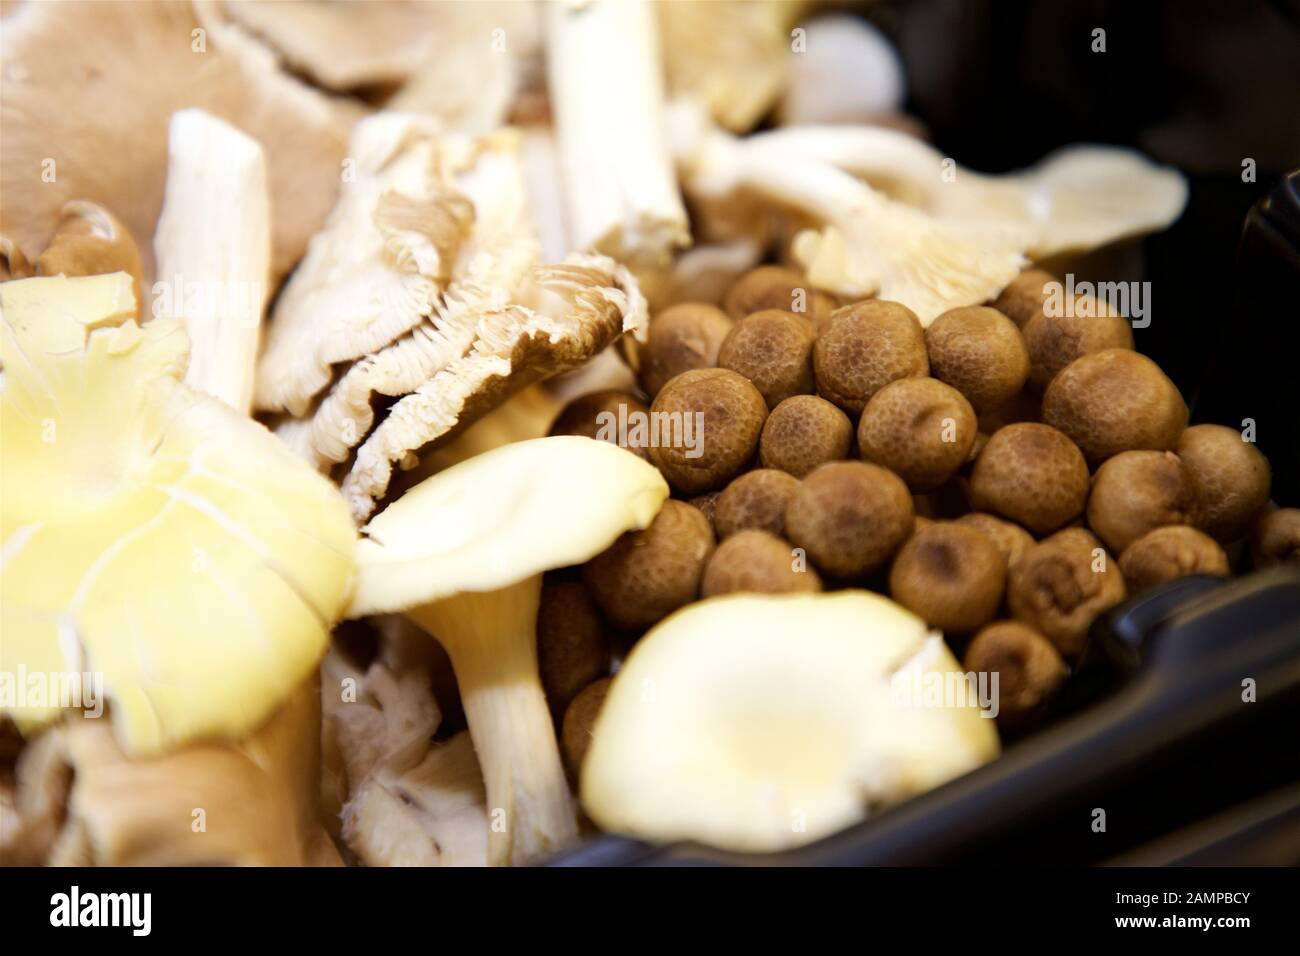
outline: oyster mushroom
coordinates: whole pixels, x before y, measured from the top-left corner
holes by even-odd
[[[675,2],[653,4],[663,41],[664,70],[670,95],[697,98],[721,126],[739,134],[755,127],[781,95],[799,58],[790,55],[790,31],[810,4],[804,0],[768,0],[759,4],[737,0],[712,0],[706,3]]]
[[[131,276],[121,272],[89,278],[39,277],[0,284],[0,363],[5,368],[0,401],[0,485],[0,537],[5,572],[0,580],[0,672],[101,673],[116,738],[127,755],[154,754],[200,738],[236,739],[262,724],[315,667],[343,604],[351,573],[355,533],[337,489],[309,469],[260,425],[181,383],[189,354],[184,330],[175,320],[157,319],[138,326]],[[64,701],[21,702],[3,708],[26,734],[62,715]]]
[[[36,261],[35,275],[85,276],[125,272],[134,278],[133,291],[137,304],[142,303],[140,253],[131,235],[110,211],[94,203],[83,201],[73,201],[64,205],[62,212],[63,218],[49,243]]]
[[[327,747],[327,770],[331,771],[339,792],[326,794],[325,804],[336,809],[341,825],[339,836],[366,866],[485,865],[488,827],[482,776],[467,732],[440,743],[432,741],[443,716],[432,692],[430,673],[420,657],[386,636],[379,657],[363,673],[334,648],[322,664],[322,696]]]
[[[339,856],[318,818],[319,736],[319,697],[314,676],[292,692],[266,723],[237,741],[195,743],[169,753],[136,759],[125,754],[106,721],[76,720],[48,729],[35,738],[19,756],[15,816],[20,838],[0,845],[0,857],[19,864],[122,866],[237,865],[291,866],[340,864]]]
[[[318,393],[330,383],[332,365],[358,360],[391,344],[432,316],[472,227],[478,227],[476,248],[496,269],[508,269],[512,261],[498,231],[519,228],[522,198],[502,197],[489,216],[464,194],[465,180],[473,175],[484,184],[485,198],[509,183],[512,141],[479,141],[462,137],[443,139],[435,120],[405,114],[379,113],[358,123],[348,145],[354,179],[344,181],[338,202],[278,300],[258,368],[257,408],[303,416]],[[426,338],[434,348],[443,334],[437,316],[429,323]],[[485,241],[483,220],[475,224],[476,214],[493,227],[492,239]],[[513,256],[530,263],[533,254],[526,248]],[[494,274],[497,280],[516,281],[515,272]]]
[[[814,287],[856,299],[874,296],[901,303],[914,311],[926,325],[940,314],[956,307],[979,304],[993,297],[1019,273],[1024,261],[1022,252],[1030,243],[1030,231],[1016,222],[946,222],[894,200],[821,158],[803,156],[799,151],[766,144],[761,136],[739,140],[707,125],[698,114],[684,106],[674,110],[672,121],[674,146],[688,197],[698,202],[725,203],[731,216],[735,208],[760,201],[793,211],[816,225],[796,235],[792,250]]]
[[[145,286],[154,278],[153,252],[143,240],[152,235],[163,202],[170,116],[179,109],[196,106],[239,127],[265,147],[272,206],[274,280],[290,270],[325,217],[337,192],[348,127],[356,110],[324,96],[278,69],[270,52],[224,18],[222,7],[207,2],[135,3],[26,3],[6,16],[0,39],[0,59],[5,65],[5,90],[0,115],[5,137],[5,161],[0,172],[0,220],[30,260],[48,243],[69,200],[89,200],[113,211],[139,245]]]
[[[750,148],[777,152],[831,165],[866,181],[892,198],[944,222],[977,225],[994,221],[1021,226],[1027,239],[1023,250],[1036,260],[1069,252],[1087,251],[1118,240],[1162,230],[1178,219],[1187,201],[1186,179],[1175,168],[1158,166],[1132,150],[1116,147],[1084,145],[1062,148],[1028,170],[999,176],[982,174],[953,166],[950,158],[913,136],[885,128],[858,126],[804,126],[761,133],[749,139]]]
[[[581,774],[582,805],[601,828],[659,842],[689,839],[736,851],[770,851],[809,842],[993,760],[1000,748],[995,727],[972,707],[925,705],[918,697],[907,707],[899,690],[961,671],[939,635],[928,631],[922,620],[882,596],[851,590],[825,594],[719,597],[697,603],[671,616],[641,639],[618,672],[597,720]]]
[[[510,444],[458,464],[416,486],[367,523],[358,550],[358,577],[349,615],[401,611],[441,642],[452,659],[471,733],[483,769],[492,826],[487,853],[491,864],[522,863],[564,845],[576,835],[576,823],[550,716],[538,675],[535,629],[543,571],[580,563],[605,549],[626,530],[646,528],[667,496],[668,486],[654,468],[635,455],[606,442],[575,436],[558,436]]]
[[[319,469],[348,462],[342,486],[358,520],[364,520],[387,489],[396,464],[416,465],[415,453],[447,439],[530,384],[583,363],[625,331],[643,327],[647,308],[634,279],[624,268],[601,256],[571,256],[562,263],[541,265],[517,136],[509,130],[482,137],[440,135],[432,120],[401,114],[377,114],[357,126],[358,180],[346,186],[338,207],[279,301],[259,369],[258,407],[294,414],[276,428],[280,436]],[[380,395],[396,399],[376,425],[375,399]]]

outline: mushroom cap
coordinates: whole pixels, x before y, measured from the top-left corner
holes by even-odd
[[[179,108],[198,107],[241,128],[265,147],[271,186],[275,277],[288,273],[327,214],[338,189],[348,126],[354,112],[277,69],[270,53],[237,27],[223,21],[215,5],[180,3],[28,3],[5,17],[0,58],[5,68],[5,95],[0,106],[6,153],[0,180],[2,219],[32,261],[57,227],[65,202],[84,199],[101,204],[119,217],[139,247],[146,287],[153,281],[154,265],[151,238],[163,202],[170,116]],[[45,158],[56,161],[54,181],[39,180]],[[195,51],[196,30],[204,30],[205,50]]]
[[[639,641],[615,679],[595,728],[581,776],[581,798],[586,811],[601,828],[654,841],[692,839],[736,851],[767,851],[811,841],[864,817],[870,808],[893,804],[935,786],[994,758],[1000,749],[993,723],[969,708],[900,705],[890,678],[952,673],[961,670],[943,643],[920,619],[880,595],[852,590],[827,594],[737,595],[704,600],[673,614]]]
[[[5,565],[0,584],[0,671],[101,672],[117,738],[127,753],[157,752],[196,739],[231,739],[255,729],[317,665],[345,600],[356,533],[338,491],[260,425],[182,384],[189,347],[181,323],[161,318],[137,327],[132,277],[121,272],[103,276],[31,278],[0,285],[0,363],[5,368],[0,403],[0,529]],[[58,707],[5,707],[23,728],[37,726],[58,716]]]
[[[460,463],[416,485],[367,523],[357,549],[358,574],[348,616],[404,610],[463,592],[493,591],[554,568],[580,564],[609,546],[624,530],[644,528],[652,521],[668,494],[668,486],[656,469],[632,453],[606,442],[578,436],[553,436],[503,446]]]

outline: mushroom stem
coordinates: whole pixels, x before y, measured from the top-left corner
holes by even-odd
[[[173,114],[169,131],[169,158],[165,197],[154,240],[158,270],[154,313],[183,319],[193,347],[185,382],[247,415],[251,409],[254,372],[262,317],[268,294],[271,260],[270,203],[263,150],[257,142],[221,120],[199,109],[184,109]]]
[[[407,611],[408,617],[439,640],[451,657],[474,745],[484,775],[489,820],[488,859],[489,865],[524,864],[561,848],[577,836],[574,806],[567,786],[552,722],[540,681],[536,654],[536,624],[542,577],[535,574],[518,583],[492,591],[464,592]]]
[[[583,252],[593,248],[626,263],[657,265],[668,262],[674,249],[690,244],[689,229],[663,130],[663,81],[655,12],[645,0],[596,0],[582,4],[548,4],[548,52],[549,83],[568,202],[571,237]]]

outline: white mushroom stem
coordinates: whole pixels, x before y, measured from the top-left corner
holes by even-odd
[[[663,130],[663,86],[656,17],[647,0],[590,0],[592,2],[548,4],[548,60],[549,84],[565,179],[571,234],[579,250],[596,250],[628,263],[655,265],[666,262],[674,249],[689,244],[689,231]]]
[[[492,591],[462,593],[409,610],[407,616],[440,640],[452,660],[471,735],[485,779],[489,825],[488,860],[490,865],[525,864],[562,848],[577,836],[574,804],[566,782],[552,724],[538,674],[535,631],[542,577],[535,574],[516,584]]]
[[[191,341],[191,357],[184,383],[216,397],[245,415],[250,411],[260,328],[269,289],[271,254],[270,206],[266,166],[261,146],[242,132],[200,109],[185,109],[173,114],[169,134],[169,160],[164,202],[154,240],[158,269],[154,289],[153,315],[182,318]]]

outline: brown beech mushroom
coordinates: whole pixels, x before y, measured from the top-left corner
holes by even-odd
[[[649,436],[647,432],[648,408],[639,398],[629,393],[612,390],[603,390],[576,397],[566,405],[549,429],[548,435],[573,435],[608,441],[648,459]]]
[[[697,597],[703,569],[714,549],[714,536],[707,520],[698,509],[679,501],[665,501],[653,522],[643,529],[626,533],[588,561],[584,569],[584,578],[596,602],[614,626],[626,630],[640,630],[648,627]]]
[[[564,763],[570,779],[575,781],[579,779],[581,768],[592,738],[592,731],[611,684],[611,678],[601,678],[590,683],[574,696],[564,713],[561,734],[561,746]]]
[[[993,308],[1009,318],[1022,330],[1033,317],[1041,313],[1044,304],[1050,295],[1048,286],[1060,282],[1055,276],[1048,272],[1038,269],[1029,269],[1016,276],[1003,290],[992,304]]]
[[[760,440],[760,459],[764,468],[776,468],[800,479],[822,464],[848,457],[853,438],[853,427],[848,417],[836,406],[819,397],[811,395],[797,395],[784,400],[773,409],[765,421]]]
[[[1001,553],[1008,568],[1018,560],[1035,542],[1033,536],[1016,524],[983,512],[971,512],[955,519],[958,524],[973,528],[987,536]]]
[[[784,267],[764,265],[745,273],[728,290],[724,299],[724,308],[733,319],[739,320],[753,313],[765,310],[780,310],[807,317],[815,330],[821,328],[829,319],[836,306],[833,298],[822,292],[815,290],[801,273]]]
[[[1061,370],[1083,355],[1113,348],[1132,350],[1134,344],[1129,321],[1121,317],[1107,314],[1085,317],[1038,314],[1022,330],[1030,361],[1029,378],[1037,390],[1044,390]]]
[[[1067,677],[1068,669],[1060,654],[1053,645],[1034,629],[1019,621],[1005,620],[989,624],[979,631],[966,649],[962,665],[968,672],[998,674],[998,720],[1001,725],[1014,728],[1020,726],[1040,710],[1055,694]]]
[[[558,719],[578,691],[591,682],[608,674],[611,660],[610,645],[601,617],[585,585],[579,580],[557,578],[544,581],[540,597],[537,625],[538,663],[540,679],[552,712]]]
[[[722,491],[714,491],[690,498],[687,502],[701,512],[709,522],[711,528],[715,528],[716,502]]]
[[[552,722],[538,674],[536,631],[543,571],[579,564],[608,547],[625,531],[648,526],[669,493],[656,469],[634,455],[611,444],[575,436],[556,436],[509,444],[457,464],[410,489],[369,522],[357,550],[357,575],[349,615],[354,616],[401,611],[440,642],[452,659],[472,739],[484,774],[489,811],[504,821],[489,834],[489,863],[523,862],[559,848],[576,836],[576,819],[564,777]],[[683,504],[701,522],[704,517]]]
[[[659,441],[651,444],[650,459],[661,471],[675,490],[685,494],[696,494],[720,488],[745,467],[756,450],[768,409],[762,395],[744,376],[726,369],[700,369],[682,373],[665,384],[651,405],[651,419],[660,423]]]
[[[7,236],[0,234],[0,281],[32,277],[32,267],[17,244]]]
[[[1275,508],[1262,516],[1256,524],[1252,540],[1252,553],[1256,567],[1265,567],[1277,564],[1300,564],[1300,508]]]
[[[655,314],[650,321],[646,342],[638,349],[641,387],[653,398],[668,380],[683,372],[717,365],[719,348],[732,330],[733,323],[726,313],[714,306],[702,303],[681,303]]]
[[[798,479],[784,472],[772,469],[757,469],[740,476],[731,482],[717,498],[714,516],[714,524],[719,540],[724,539],[737,532],[748,529],[759,529],[780,536],[784,526],[784,514],[787,503],[799,483]]]
[[[1029,357],[1023,338],[1011,320],[995,309],[977,306],[951,310],[939,316],[924,332],[931,375],[960,391],[978,413],[993,411],[1003,406],[1021,391],[1029,372]]]
[[[1185,430],[1177,441],[1177,453],[1189,475],[1196,502],[1196,524],[1221,543],[1231,543],[1248,535],[1253,523],[1269,502],[1271,479],[1270,464],[1252,442],[1247,442],[1241,432],[1220,425],[1197,425]]]
[[[812,365],[813,332],[805,320],[788,312],[770,309],[753,313],[737,322],[718,352],[718,366],[735,371],[751,381],[764,397],[769,409],[793,395],[811,393],[814,389]]]
[[[912,535],[898,551],[889,575],[890,596],[934,627],[948,634],[969,633],[992,619],[1001,605],[1006,577],[1006,564],[999,550],[987,536],[972,528],[951,522],[932,522]]]
[[[1195,499],[1189,476],[1178,456],[1173,453],[1143,450],[1122,452],[1103,463],[1094,476],[1087,506],[1087,523],[1112,552],[1118,554],[1147,532],[1159,526],[1194,523]]]
[[[802,591],[814,592],[822,589],[821,581],[815,570],[799,560],[790,543],[767,531],[752,529],[737,532],[722,542],[713,554],[704,571],[700,595],[705,598],[736,592],[779,593]]]
[[[1064,368],[1051,382],[1043,398],[1043,421],[1069,436],[1091,464],[1097,464],[1122,451],[1138,449],[1173,450],[1187,422],[1188,409],[1176,387],[1152,360],[1130,349],[1110,348],[1081,356]]]
[[[902,378],[927,376],[929,369],[923,329],[915,313],[899,303],[880,300],[867,300],[836,310],[817,338],[813,351],[814,369],[818,394],[837,405],[852,417],[859,415],[871,397],[888,383]]]
[[[899,475],[913,492],[924,493],[932,491],[944,484],[966,463],[977,432],[976,416],[970,404],[959,391],[933,378],[906,378],[889,383],[874,394],[862,413],[857,432],[859,452],[864,460],[887,467]]]
[[[1049,533],[1082,514],[1088,493],[1089,477],[1086,462],[1078,447],[1063,433],[1044,424],[1018,423],[1001,429],[993,434],[975,463],[971,476],[972,503],[976,510],[992,512],[1016,522],[1038,535]]]
[[[1133,541],[1120,556],[1119,563],[1130,593],[1137,593],[1178,578],[1194,574],[1204,574],[1227,577],[1230,571],[1226,554],[1215,540],[1197,529],[1185,524],[1173,524],[1154,529]]]
[[[1039,542],[1009,569],[1006,601],[1013,616],[1035,628],[1052,642],[1065,657],[1073,658],[1083,650],[1088,628],[1099,615],[1124,600],[1126,592],[1120,568],[1095,536],[1081,528],[1067,528]]]
[[[912,532],[914,513],[912,500],[903,481],[887,469],[863,462],[832,462],[821,466],[805,477],[789,500],[785,515],[785,531],[792,543],[805,550],[812,563],[828,577],[842,580],[859,577],[881,568]]]

